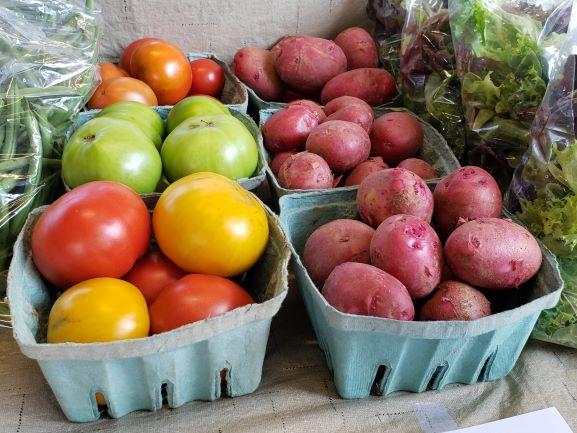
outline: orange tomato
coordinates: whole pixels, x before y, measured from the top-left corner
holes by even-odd
[[[149,85],[157,96],[160,105],[173,105],[187,96],[192,82],[192,76],[190,64],[186,56],[180,49],[173,45],[162,41],[148,41],[140,45],[133,53],[130,66],[131,75],[143,81]]]
[[[98,70],[100,78],[102,83],[115,78],[123,77],[127,77],[129,76],[127,72],[120,68],[116,65],[110,62],[105,62],[98,65]]]
[[[130,72],[130,64],[132,56],[135,50],[139,47],[144,43],[151,41],[163,41],[157,38],[151,37],[146,38],[138,39],[127,46],[123,52],[120,59],[119,64],[120,68],[124,69],[125,71]]]
[[[104,108],[116,102],[125,101],[133,101],[140,102],[147,105],[152,106],[158,105],[158,101],[154,92],[146,83],[131,77],[121,77],[109,80],[99,85],[88,103],[89,109],[99,109]]]

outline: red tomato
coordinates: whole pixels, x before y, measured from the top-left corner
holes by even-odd
[[[161,41],[161,39],[150,37],[138,39],[126,47],[121,56],[119,63],[119,67],[130,73],[130,64],[132,56],[135,50],[143,44],[149,41]]]
[[[32,234],[32,254],[35,265],[44,277],[59,288],[66,288],[89,279],[100,277],[120,278],[130,270],[137,259],[145,253],[149,245],[151,232],[151,222],[148,210],[142,199],[128,187],[114,182],[97,181],[82,185],[65,194],[48,207],[38,220]]]
[[[145,82],[152,88],[158,99],[159,105],[174,105],[188,95],[192,80],[190,64],[186,56],[180,49],[173,45],[162,41],[148,41],[139,46],[134,52],[132,56],[130,65],[131,75]]]
[[[198,59],[190,62],[190,64],[192,75],[192,83],[189,91],[189,95],[207,95],[219,98],[224,87],[225,81],[224,69],[216,62],[210,59]]]
[[[255,302],[252,298],[242,287],[231,281],[219,276],[199,274],[190,274],[173,283],[165,288],[150,307],[149,312],[151,323],[151,335],[171,330],[187,324],[192,323],[223,314],[233,309]]]
[[[125,275],[123,279],[133,284],[141,291],[145,298],[148,305],[150,306],[162,290],[168,285],[178,280],[188,274],[171,261],[158,249],[154,248],[138,260],[130,271]]]
[[[104,108],[116,102],[127,101],[136,101],[151,106],[159,105],[157,99],[153,91],[146,83],[131,77],[119,77],[104,82],[97,87],[87,105],[91,109],[99,109]]]

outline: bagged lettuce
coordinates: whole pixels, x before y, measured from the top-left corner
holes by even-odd
[[[437,128],[447,140],[457,158],[462,159],[465,153],[465,136],[464,119],[462,113],[460,82],[456,72],[456,65],[447,4],[447,0],[408,0],[405,23],[402,32],[402,40],[400,52],[401,86],[405,106],[422,117]]]
[[[577,348],[577,30],[573,29],[568,33],[566,42],[556,63],[543,101],[537,111],[532,128],[530,148],[515,172],[506,200],[509,209],[517,214],[520,220],[557,255],[565,285],[558,307],[543,312],[534,331],[534,338]],[[577,10],[573,14],[577,22]]]
[[[529,144],[529,132],[536,112],[543,99],[552,68],[558,58],[566,34],[573,0],[553,0],[538,2],[503,0],[449,0],[451,26],[466,122],[468,131],[469,163],[483,167],[494,175],[503,189],[507,187],[514,170],[518,165]]]

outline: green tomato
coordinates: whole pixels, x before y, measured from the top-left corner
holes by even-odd
[[[228,108],[218,100],[212,97],[204,95],[197,95],[185,98],[176,104],[169,113],[167,119],[167,130],[169,134],[181,123],[186,119],[200,116],[226,114],[230,116],[230,112]]]
[[[187,119],[178,126],[165,140],[161,152],[165,175],[169,181],[173,182],[192,173],[203,172],[211,172],[220,174],[234,180],[249,177],[254,173],[258,162],[258,151],[257,144],[253,136],[241,121],[230,115],[213,115]]]
[[[92,119],[76,130],[64,148],[62,160],[62,175],[66,184],[71,188],[93,181],[114,181],[128,186],[138,193],[142,194],[154,192],[162,173],[162,163],[159,153],[150,139],[135,125],[125,120],[103,117]]]
[[[159,151],[161,148],[165,132],[165,128],[164,121],[160,115],[152,108],[139,102],[133,101],[125,101],[112,104],[101,110],[95,117],[105,117],[126,120],[136,125],[154,144]]]

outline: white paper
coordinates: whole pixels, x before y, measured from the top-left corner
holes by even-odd
[[[546,409],[514,417],[482,425],[458,430],[454,430],[446,433],[546,433],[573,433],[565,421],[555,407]]]

